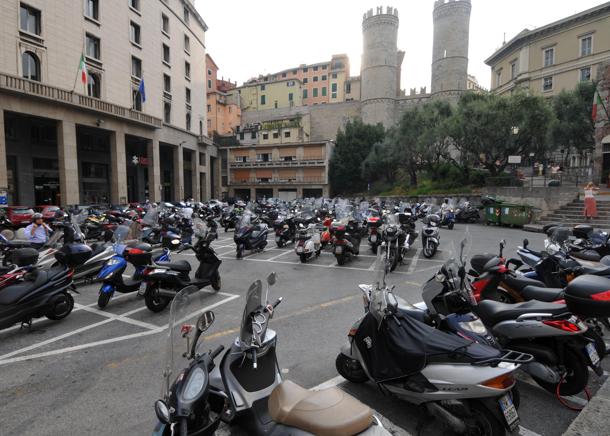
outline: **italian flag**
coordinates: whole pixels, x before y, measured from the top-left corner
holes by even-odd
[[[81,74],[81,79],[82,83],[86,85],[88,80],[87,77],[87,68],[86,66],[84,54],[81,54],[81,56],[79,66],[79,70]]]

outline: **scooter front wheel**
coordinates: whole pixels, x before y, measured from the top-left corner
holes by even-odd
[[[113,295],[109,292],[105,292],[101,291],[99,293],[98,300],[97,304],[100,309],[104,309],[108,304],[112,296]]]
[[[448,226],[447,226],[449,230],[452,230],[454,227],[454,222],[449,222]]]
[[[307,259],[306,255],[304,254],[300,254],[299,256],[301,264],[302,263],[306,263]]]
[[[170,302],[170,298],[166,297],[160,296],[158,292],[159,286],[158,284],[154,285],[149,285],[146,291],[145,296],[145,303],[148,309],[153,312],[157,313],[162,311]]]
[[[350,358],[342,353],[339,353],[335,361],[337,372],[347,380],[354,383],[362,383],[367,382],[368,378],[361,365],[358,361]]]
[[[482,436],[503,436],[507,434],[503,423],[490,412],[485,406],[485,405],[478,401],[470,401],[470,416],[465,418],[465,422],[467,426],[467,434],[474,434]]]

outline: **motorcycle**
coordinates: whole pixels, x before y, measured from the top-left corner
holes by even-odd
[[[210,285],[215,291],[219,291],[221,287],[221,280],[219,269],[222,262],[211,247],[206,239],[207,225],[200,219],[193,220],[194,234],[197,240],[196,245],[185,244],[179,249],[178,253],[191,249],[199,262],[199,266],[192,280],[190,276],[191,266],[189,262],[185,260],[170,262],[157,262],[150,265],[143,271],[146,288],[140,287],[138,295],[144,295],[146,307],[153,312],[161,312],[182,288],[192,285],[200,289]]]
[[[337,356],[336,365],[339,374],[351,382],[360,383],[371,381],[379,385],[383,390],[411,403],[424,406],[428,413],[437,417],[450,429],[462,434],[475,434],[499,436],[517,429],[519,422],[517,405],[511,393],[515,388],[514,374],[521,364],[531,360],[531,356],[520,353],[506,352],[434,328],[402,311],[392,289],[385,284],[385,260],[380,252],[375,263],[376,279],[372,286],[362,286],[365,315],[349,329],[348,342]],[[446,271],[451,275],[458,271]]]
[[[280,214],[273,222],[273,227],[275,235],[275,240],[277,247],[281,248],[288,243],[295,241],[296,233],[295,219],[293,215]]]
[[[146,287],[146,283],[143,279],[146,266],[151,264],[151,262],[170,262],[170,251],[165,249],[153,258],[152,247],[146,243],[140,243],[130,248],[125,242],[128,240],[138,239],[138,236],[136,228],[138,224],[134,223],[129,227],[123,225],[118,227],[113,234],[115,256],[107,261],[98,274],[95,280],[102,282],[98,295],[98,307],[103,310],[108,304],[115,292],[124,293],[132,293]],[[123,274],[130,262],[135,268],[131,278],[124,279]]]
[[[440,224],[440,217],[436,214],[431,214],[426,216],[422,220],[421,239],[423,256],[427,258],[432,258],[437,252],[440,241],[440,232],[439,228]]]
[[[162,436],[183,435],[214,435],[220,424],[221,416],[227,402],[227,396],[222,389],[217,389],[210,384],[210,374],[215,366],[214,360],[220,355],[225,347],[221,346],[212,351],[205,352],[201,350],[203,343],[201,336],[213,324],[215,317],[213,312],[207,310],[197,318],[195,325],[184,324],[194,317],[206,303],[197,286],[188,286],[179,292],[172,302],[168,327],[166,352],[162,371],[162,398],[155,402],[154,407],[158,420],[152,435]]]
[[[447,226],[448,229],[451,230],[453,229],[456,221],[455,217],[454,208],[452,204],[453,203],[449,203],[445,206],[440,208],[440,221],[439,226]]]
[[[266,224],[260,223],[257,216],[253,214],[250,210],[246,210],[242,215],[240,220],[236,228],[234,236],[234,241],[236,245],[236,259],[242,259],[245,250],[258,251],[263,251],[267,244],[268,228]]]
[[[295,252],[299,257],[301,263],[305,263],[311,258],[320,256],[322,248],[321,246],[320,235],[315,224],[310,224],[306,227],[300,222],[297,232],[297,243],[295,247]]]
[[[227,396],[229,408],[222,418],[239,426],[250,435],[310,435],[331,434],[371,436],[376,435],[389,435],[369,408],[348,394],[336,388],[325,389],[318,391],[309,391],[290,381],[283,381],[276,358],[277,334],[268,325],[282,297],[272,304],[268,301],[269,287],[276,283],[276,276],[273,272],[267,279],[267,292],[263,297],[261,280],[254,282],[248,290],[239,335],[222,357],[220,364],[212,369],[210,376],[210,386],[217,391],[223,391]],[[307,404],[315,405],[312,409]]]
[[[370,209],[369,217],[368,215],[367,220],[368,242],[372,252],[376,255],[378,247],[381,243],[380,227],[382,226],[382,220],[379,213],[375,209]]]
[[[333,252],[337,260],[338,265],[343,266],[348,261],[359,254],[359,250],[363,233],[366,229],[361,228],[358,222],[354,220],[351,214],[351,209],[348,207],[342,207],[336,210],[336,220],[332,223],[330,232],[333,234],[332,240]]]
[[[465,223],[478,223],[480,220],[480,216],[479,209],[471,205],[469,201],[463,199],[455,210],[455,218],[456,222]]]

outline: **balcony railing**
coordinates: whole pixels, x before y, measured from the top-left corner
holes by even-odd
[[[42,98],[51,101],[65,104],[80,108],[103,113],[153,127],[158,128],[162,128],[162,120],[153,116],[95,98],[79,94],[56,87],[33,81],[15,76],[0,73],[0,90],[4,90],[15,93]]]
[[[284,179],[251,179],[253,178],[245,179],[231,179],[229,183],[231,185],[279,185],[302,184],[326,184],[325,177],[296,177],[298,178]]]
[[[326,162],[324,155],[317,157],[312,157],[301,159],[285,161],[287,160],[256,161],[240,162],[230,162],[230,168],[254,168],[277,167],[292,167],[315,166],[324,166]]]

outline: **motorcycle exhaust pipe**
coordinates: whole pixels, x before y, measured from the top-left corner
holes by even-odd
[[[520,367],[531,376],[544,381],[548,383],[556,384],[561,381],[560,375],[546,365],[538,362],[531,362]]]
[[[177,294],[177,292],[171,290],[163,289],[158,289],[158,295],[164,297],[172,298],[173,299]]]
[[[463,420],[459,418],[441,406],[436,403],[430,402],[431,403],[426,403],[426,407],[429,413],[438,417],[446,421],[449,426],[454,429],[457,433],[462,434],[466,433],[467,427]]]

